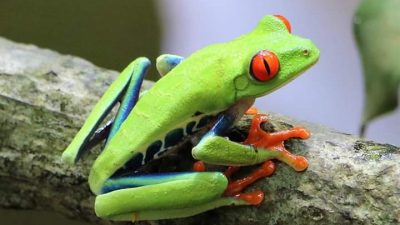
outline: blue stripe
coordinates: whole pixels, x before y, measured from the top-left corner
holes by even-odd
[[[102,189],[102,193],[105,193],[113,191],[122,189],[138,187],[142,186],[158,184],[173,181],[186,179],[190,179],[196,172],[172,172],[170,173],[161,173],[141,175],[124,177],[116,178],[111,178],[107,180]]]
[[[122,101],[116,117],[115,117],[107,142],[108,143],[120,128],[122,124],[128,116],[133,108],[136,104],[138,100],[139,96],[140,89],[145,75],[150,63],[149,61],[145,61],[137,68],[133,68],[130,82]]]
[[[222,136],[233,124],[235,120],[235,119],[234,115],[230,113],[226,113],[224,114],[220,114],[218,117],[217,121],[213,127],[202,137],[199,144],[200,144],[209,137],[212,136]]]

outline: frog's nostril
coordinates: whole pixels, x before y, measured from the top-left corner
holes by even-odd
[[[309,56],[310,54],[310,50],[308,49],[304,49],[303,52],[304,57],[305,56]]]

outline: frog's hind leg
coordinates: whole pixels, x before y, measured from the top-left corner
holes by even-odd
[[[216,172],[189,172],[187,173],[152,174],[127,177],[123,177],[111,179],[105,183],[103,190],[105,193],[97,196],[95,204],[95,211],[98,216],[114,220],[150,220],[187,217],[222,206],[229,205],[235,205],[252,204],[245,200],[246,196],[236,197],[222,197],[228,183],[227,179],[222,173]]]
[[[86,150],[90,149],[106,139],[109,141],[119,129],[122,123],[126,118],[129,114],[138,98],[138,95],[143,78],[146,68],[144,70],[140,68],[147,65],[140,65],[135,76],[134,71],[131,72],[132,74],[130,81],[126,81],[130,84],[124,86],[124,91],[119,98],[122,100],[117,117],[114,119],[109,121],[102,127],[101,127],[94,132],[93,136],[85,145],[84,149]],[[168,54],[163,54],[157,58],[156,67],[161,76],[165,75],[180,63],[181,63],[184,58],[180,56],[176,55]],[[147,90],[140,93],[139,98],[143,96],[147,91]]]
[[[132,110],[136,104],[139,98],[140,89],[146,72],[150,64],[146,64],[133,69],[131,78],[125,89],[124,93],[121,97],[121,103],[118,110],[117,114],[114,120],[109,134],[107,139],[107,143],[109,142],[119,129]]]
[[[114,82],[113,82],[100,99],[91,112],[80,130],[64,152],[62,158],[65,162],[74,163],[92,146],[108,136],[108,140],[113,136],[134,106],[138,100],[140,88],[145,74],[151,62],[146,58],[142,57],[135,60],[124,69]],[[120,108],[113,123],[101,131],[97,133],[92,142],[90,142],[91,138],[95,133],[96,129],[113,108],[120,100],[121,102]]]

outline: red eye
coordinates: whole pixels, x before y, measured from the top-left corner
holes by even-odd
[[[275,77],[279,70],[279,60],[276,55],[272,52],[265,50],[259,52],[252,58],[250,68],[250,73],[253,77],[255,79],[259,81],[267,81]]]
[[[278,15],[273,15],[282,21],[286,26],[289,32],[290,34],[291,32],[291,27],[290,23],[284,16]]]

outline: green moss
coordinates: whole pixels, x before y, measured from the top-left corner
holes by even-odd
[[[46,100],[50,102],[53,106],[54,108],[58,108],[60,112],[66,112],[67,110],[68,105],[72,105],[71,96],[63,94],[64,93],[58,92],[53,92],[46,95]]]
[[[375,143],[371,141],[363,140],[357,140],[353,147],[357,152],[362,152],[363,156],[367,159],[370,160],[379,160],[383,157],[388,156],[390,156],[390,154],[399,154],[400,152],[400,148],[397,147],[392,145]]]

